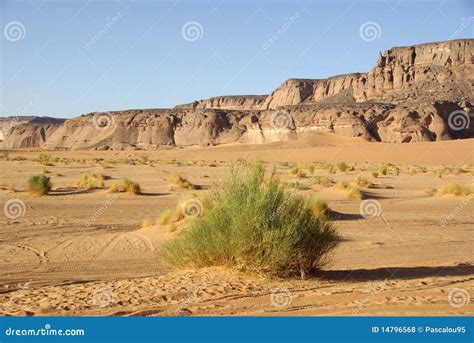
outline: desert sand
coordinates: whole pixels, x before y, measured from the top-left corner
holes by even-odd
[[[2,151],[0,182],[0,201],[2,205],[12,199],[20,199],[25,205],[25,212],[17,219],[0,216],[0,315],[13,315],[473,315],[474,307],[467,297],[471,296],[474,284],[474,248],[472,197],[434,196],[435,189],[451,181],[472,187],[472,170],[474,139],[404,144],[369,143],[360,139],[325,134],[312,136],[309,140],[258,145],[231,144],[206,148],[191,147],[144,151],[62,151],[46,152],[59,161],[44,165],[37,161],[40,150]],[[318,273],[305,280],[293,279],[281,280],[219,267],[196,270],[177,271],[166,265],[159,255],[160,244],[174,235],[166,226],[154,224],[162,210],[175,207],[182,194],[208,192],[213,183],[226,175],[232,162],[240,158],[261,159],[277,167],[277,175],[288,184],[296,181],[308,187],[297,191],[325,198],[337,216],[334,224],[343,239],[331,256],[331,262]],[[349,199],[343,190],[310,183],[312,176],[328,176],[336,182],[352,181],[360,174],[374,181],[374,188],[361,188],[365,198],[378,200],[381,208],[380,216],[364,219],[359,208],[362,200]],[[72,187],[83,173],[106,175],[105,188],[125,177],[140,183],[143,194],[135,196],[123,193],[111,194],[102,189],[84,190]],[[313,174],[301,179],[289,173],[291,166],[324,161],[330,163],[345,161],[356,170],[331,174],[317,167]],[[42,172],[51,177],[54,187],[49,195],[40,198],[25,192],[27,177]],[[169,180],[176,173],[183,173],[195,184],[202,186],[200,190],[169,190]],[[373,178],[369,172],[388,162],[401,169],[399,176],[392,173]],[[433,174],[433,168],[442,165],[449,169],[440,178]],[[144,219],[152,220],[152,226],[141,227]],[[409,173],[417,165],[420,171]]]

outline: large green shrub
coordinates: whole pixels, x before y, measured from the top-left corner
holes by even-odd
[[[211,203],[206,206],[202,217],[192,221],[189,227],[171,241],[164,244],[162,251],[165,258],[174,266],[184,268],[195,268],[218,265],[225,265],[272,275],[287,276],[298,274],[302,276],[321,267],[327,260],[327,254],[337,245],[338,237],[332,224],[325,216],[316,214],[314,210],[314,200],[285,190],[281,183],[272,174],[266,178],[264,165],[258,162],[244,170],[232,168],[230,176],[224,181],[213,188]]]
[[[40,175],[35,175],[30,177],[28,180],[27,186],[29,191],[37,195],[44,195],[48,194],[52,187],[52,184],[50,178],[42,174],[38,174]]]

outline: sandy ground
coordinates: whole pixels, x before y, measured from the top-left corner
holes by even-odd
[[[333,136],[316,136],[311,141],[252,146],[243,145],[130,152],[47,152],[54,157],[76,159],[67,163],[62,161],[46,166],[36,161],[39,151],[9,151],[9,160],[0,161],[0,202],[2,206],[12,199],[20,199],[25,205],[25,211],[18,219],[0,216],[0,312],[10,315],[470,315],[474,314],[472,301],[474,281],[474,235],[473,204],[468,197],[433,196],[434,189],[452,180],[473,188],[472,172],[462,172],[460,168],[472,170],[474,140],[407,144],[374,144]],[[306,280],[276,280],[219,268],[194,271],[175,271],[164,264],[159,255],[159,245],[171,235],[165,226],[141,227],[144,219],[155,220],[164,209],[175,208],[179,197],[191,191],[169,191],[169,179],[176,173],[184,173],[193,183],[203,186],[196,194],[204,192],[228,172],[229,162],[243,158],[260,158],[270,162],[345,162],[356,165],[356,170],[329,175],[326,170],[316,169],[314,175],[329,176],[336,181],[353,181],[359,173],[370,179],[370,171],[382,163],[393,163],[402,170],[399,175],[391,174],[374,179],[376,188],[362,189],[366,198],[377,199],[381,208],[381,216],[365,219],[360,212],[361,200],[348,199],[344,190],[310,184],[309,177],[297,180],[310,188],[300,191],[328,199],[330,207],[339,214],[335,224],[343,240],[332,255],[332,262],[316,276]],[[144,194],[137,196],[124,194],[112,195],[101,189],[86,191],[72,187],[82,173],[107,175],[106,188],[126,176],[140,183]],[[28,176],[45,171],[54,183],[52,194],[36,198],[24,191]],[[415,165],[429,167],[441,165],[454,168],[439,178],[429,171],[409,175],[407,167]],[[289,174],[289,167],[280,165],[277,172],[284,182],[295,182],[297,177]],[[12,184],[17,192],[7,191]]]

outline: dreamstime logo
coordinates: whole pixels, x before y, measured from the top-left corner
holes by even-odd
[[[367,219],[375,218],[376,217],[380,216],[382,211],[380,203],[377,200],[373,199],[366,199],[368,200],[363,200],[360,204],[359,211],[362,216]]]
[[[4,208],[4,213],[8,218],[13,219],[18,219],[26,214],[26,206],[24,202],[22,200],[18,199],[10,199],[5,203]]]
[[[97,112],[93,115],[92,122],[94,127],[99,130],[105,130],[110,128],[114,126],[115,122],[113,114],[109,112]]]
[[[183,38],[187,41],[191,42],[199,40],[203,38],[204,32],[203,26],[198,22],[194,21],[191,21],[184,24],[181,31],[182,35]]]
[[[94,306],[101,307],[101,308],[106,307],[115,303],[116,301],[114,292],[109,288],[102,288],[95,290],[92,295],[91,295]]]
[[[443,227],[445,227],[448,223],[448,222],[456,217],[458,213],[462,211],[469,201],[472,201],[474,198],[474,194],[470,194],[467,198],[463,199],[459,206],[455,207],[449,214],[449,215],[444,218],[441,222],[440,226]]]
[[[359,29],[359,33],[361,38],[365,41],[373,41],[380,38],[381,36],[382,31],[380,25],[375,22],[369,21],[362,24]]]
[[[456,110],[456,111],[451,112],[448,117],[448,125],[452,130],[457,131],[458,131],[469,128],[470,124],[470,119],[469,114],[464,111],[460,110]]]
[[[122,17],[122,16],[121,12],[118,12],[115,16],[111,18],[109,17],[106,18],[106,24],[84,45],[85,50],[89,50],[106,34],[107,34],[114,24],[119,21]]]
[[[273,289],[270,295],[270,301],[273,306],[278,307],[284,307],[288,306],[291,302],[292,298],[291,294],[289,290],[284,288],[276,288],[274,289]]]
[[[450,36],[450,40],[454,40],[455,39],[467,28],[471,25],[474,20],[474,16],[471,16],[467,18],[463,17],[462,20],[462,22],[458,29],[456,29],[454,33]]]
[[[184,202],[181,206],[181,210],[183,215],[187,218],[195,218],[201,215],[202,215],[204,209],[202,203],[199,199],[195,198],[192,198],[185,201]]]
[[[448,296],[448,301],[451,306],[456,307],[461,307],[467,305],[470,301],[470,296],[467,290],[458,288],[453,288],[450,292]]]
[[[291,17],[285,17],[284,19],[284,23],[263,45],[263,49],[266,50],[278,40],[290,27],[296,19],[300,17],[300,13],[299,12],[295,12]]]
[[[273,129],[287,129],[293,126],[293,120],[290,114],[286,111],[281,110],[272,114],[270,121],[270,123]]]
[[[24,39],[26,35],[26,29],[24,25],[20,22],[16,21],[12,21],[12,22],[7,23],[4,28],[4,35],[7,40],[12,42]]]

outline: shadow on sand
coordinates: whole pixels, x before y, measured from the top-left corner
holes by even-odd
[[[328,280],[341,281],[357,281],[355,282],[365,281],[407,279],[413,279],[426,277],[449,276],[465,276],[474,275],[474,265],[468,264],[460,264],[456,266],[419,267],[396,267],[369,269],[343,270],[322,270],[317,272],[314,276]]]

